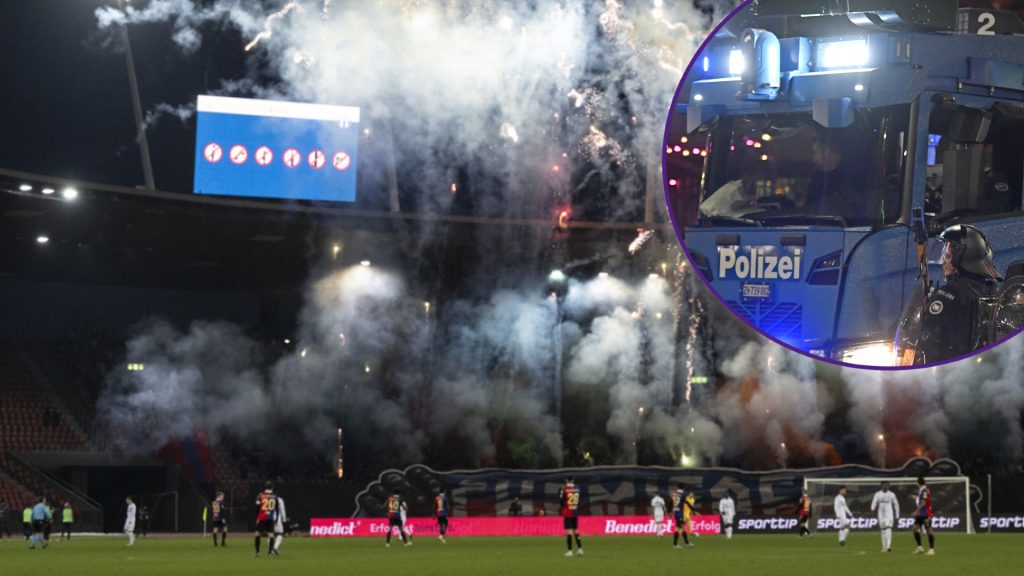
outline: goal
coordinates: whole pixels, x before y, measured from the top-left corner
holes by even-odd
[[[812,526],[816,531],[835,531],[839,527],[835,517],[834,499],[842,485],[847,488],[846,501],[854,516],[851,528],[855,530],[877,529],[877,515],[870,510],[873,497],[883,481],[889,482],[891,491],[896,495],[900,509],[900,516],[896,524],[897,531],[912,528],[915,508],[915,499],[917,492],[916,477],[892,477],[804,478],[804,486],[812,500]],[[970,508],[970,479],[963,476],[925,478],[932,495],[933,529],[941,531],[974,533],[973,519]]]

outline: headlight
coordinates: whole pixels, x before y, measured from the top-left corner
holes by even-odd
[[[868,48],[866,40],[862,39],[825,41],[818,44],[817,63],[817,68],[841,68],[862,67],[868,64],[869,58]]]
[[[835,351],[833,358],[845,363],[869,366],[895,366],[895,356],[892,343],[885,341],[875,341],[843,347]]]
[[[729,61],[728,63],[730,76],[740,76],[744,72],[746,65],[745,59],[741,50],[735,49],[730,51],[729,56]]]

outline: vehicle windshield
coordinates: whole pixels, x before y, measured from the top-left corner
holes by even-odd
[[[908,105],[857,111],[854,122],[846,128],[824,128],[812,120],[810,113],[721,117],[707,131],[694,133],[689,139],[690,146],[706,150],[702,188],[695,187],[690,193],[700,193],[698,226],[756,225],[761,226],[810,225],[841,226],[881,226],[895,222],[900,216],[904,151],[907,141]]]

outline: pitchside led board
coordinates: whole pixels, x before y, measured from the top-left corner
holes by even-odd
[[[360,110],[354,107],[221,97],[199,95],[197,105],[197,132],[194,191],[198,194],[325,201],[354,202],[356,198],[356,176]]]

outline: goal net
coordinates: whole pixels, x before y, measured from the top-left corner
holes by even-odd
[[[836,531],[839,527],[834,508],[834,500],[841,486],[847,487],[846,501],[854,517],[851,530],[872,530],[878,528],[877,515],[871,511],[871,502],[882,481],[889,482],[891,491],[895,494],[899,503],[900,514],[896,524],[896,530],[908,530],[914,525],[915,499],[917,492],[916,478],[904,477],[887,478],[879,477],[852,477],[848,478],[804,478],[804,487],[808,492],[812,503],[811,528],[818,531]],[[968,477],[956,477],[927,477],[926,482],[932,493],[933,529],[938,531],[974,533],[969,501],[970,482]]]

